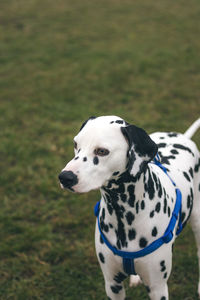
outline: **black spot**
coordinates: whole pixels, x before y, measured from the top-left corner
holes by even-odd
[[[114,285],[116,286],[112,286],[110,287],[113,293],[118,294],[119,292],[122,288],[122,286],[120,285]]]
[[[163,298],[162,296],[160,300],[166,300],[166,297],[164,295]]]
[[[193,193],[193,189],[191,187],[190,190],[192,201],[194,197]]]
[[[119,124],[123,124],[125,122],[122,120],[116,120],[115,123]]]
[[[200,167],[200,159],[199,159],[197,164],[195,166],[194,171],[197,173],[199,171]]]
[[[164,264],[161,269],[161,272],[164,272],[166,270],[166,266]]]
[[[144,161],[140,164],[139,169],[139,173],[138,172],[137,176],[140,174],[143,173],[147,170],[147,163],[148,162]],[[136,179],[137,178],[139,177],[136,177]]]
[[[105,218],[105,207],[104,209],[103,207],[102,212],[101,218],[104,220]]]
[[[137,201],[136,206],[136,214],[138,214],[139,210],[139,201]]]
[[[99,162],[99,160],[97,156],[95,156],[93,160],[93,162],[96,166]]]
[[[164,200],[164,204],[163,211],[166,215],[167,209],[167,200],[165,196]]]
[[[110,231],[109,230],[108,224],[107,226],[104,222],[104,225],[103,230],[106,232]]]
[[[113,228],[113,226],[110,222],[109,224],[109,227],[112,228]]]
[[[190,167],[189,172],[190,174],[193,179],[193,169],[191,168]]]
[[[193,190],[194,189],[190,188],[190,195],[188,195],[187,200],[187,208],[189,209],[189,213],[187,217],[187,220],[185,220],[185,223],[183,224],[183,228],[186,224],[188,219],[189,219],[192,211],[193,205],[193,199],[194,197]]]
[[[114,279],[117,283],[121,283],[124,279],[126,279],[127,276],[124,274],[120,272],[116,275],[115,275]]]
[[[120,206],[120,207],[121,214],[122,216],[125,211],[125,209],[123,205]]]
[[[154,182],[151,175],[150,170],[149,172],[149,176],[147,184],[146,191],[147,191],[149,195],[149,199],[152,200],[154,197],[155,193]]]
[[[121,194],[121,200],[125,203],[127,200],[127,195],[125,194]]]
[[[168,132],[168,137],[177,137],[179,135],[177,133],[173,132],[169,133]]]
[[[160,266],[164,266],[165,265],[165,261],[163,259],[160,263]]]
[[[100,227],[102,231],[108,232],[109,230],[109,229],[108,225],[103,222],[105,221],[100,221]]]
[[[101,235],[100,236],[100,243],[103,244],[104,244],[104,242]]]
[[[139,246],[142,248],[146,247],[147,243],[147,240],[143,237],[141,238],[140,238],[139,242]]]
[[[185,212],[182,212],[181,217],[181,222],[183,222],[185,218],[186,215]]]
[[[144,200],[142,200],[141,204],[141,208],[143,211],[145,207],[145,203]]]
[[[129,230],[128,235],[130,241],[134,239],[135,239],[136,235],[136,231],[134,229],[130,229],[132,230]]]
[[[114,183],[114,180],[110,180],[108,183],[107,188],[110,189],[112,188],[112,184]]]
[[[165,139],[165,137],[159,137],[159,139]]]
[[[158,182],[157,177],[155,173],[152,173],[154,182],[155,182],[156,188],[157,190],[158,188]]]
[[[77,156],[77,158],[76,156],[74,160],[78,160],[79,158],[79,156]]]
[[[158,234],[157,229],[155,226],[152,231],[152,236],[155,236],[153,237],[157,236],[157,232]]]
[[[113,208],[110,203],[107,203],[107,208],[110,215],[112,215],[113,211]]]
[[[111,121],[110,124],[113,124],[114,122],[115,121]]]
[[[153,218],[154,216],[154,210],[150,212],[150,218]]]
[[[83,160],[85,163],[87,161],[87,157],[84,157]]]
[[[166,143],[161,143],[157,144],[158,148],[161,148],[166,147]]]
[[[119,175],[119,171],[115,172],[114,171],[113,176],[115,176]]]
[[[129,211],[128,213],[127,211],[126,218],[128,225],[131,225],[135,218],[136,217],[132,214],[133,213]]]
[[[187,151],[194,156],[194,155],[190,148],[184,146],[179,144],[174,144],[173,147],[176,147],[174,148],[179,149]]]
[[[116,192],[121,194],[125,192],[125,185],[123,184],[118,185],[118,188],[115,189]],[[125,196],[126,198],[126,195]]]
[[[190,182],[191,181],[189,175],[185,172],[183,172],[184,177]]]
[[[121,249],[121,244],[119,238],[117,241],[117,248],[120,249]]]
[[[162,190],[162,186],[159,179],[158,180],[158,197],[161,198],[163,193]]]
[[[128,190],[129,195],[129,199],[128,202],[131,207],[134,207],[135,200],[135,196],[134,192],[135,190],[135,186],[133,185],[129,185],[127,190]]]
[[[161,162],[162,164],[166,164],[170,165],[169,159],[170,160],[171,159],[175,159],[176,157],[172,155],[168,156],[165,156],[161,158]]]
[[[171,153],[175,155],[180,153],[176,150],[174,148],[173,150],[172,148]]]
[[[169,206],[168,208],[168,216],[169,218],[171,214],[171,210]]]
[[[149,286],[145,286],[146,289],[149,294],[151,291],[150,287]]]
[[[161,205],[159,201],[156,205],[155,210],[158,214],[160,211]]]
[[[163,278],[166,279],[167,277],[167,272],[165,272]]]
[[[99,256],[99,258],[102,263],[105,263],[105,259],[102,253],[100,251]]]

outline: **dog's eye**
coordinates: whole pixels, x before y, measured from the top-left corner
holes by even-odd
[[[77,149],[77,143],[78,142],[74,141],[74,148]]]
[[[96,148],[94,152],[95,154],[96,155],[101,156],[105,156],[109,154],[109,150],[104,148],[97,148],[97,150]]]

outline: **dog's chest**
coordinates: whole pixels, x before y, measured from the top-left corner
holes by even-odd
[[[129,182],[123,183],[123,187],[119,188],[124,192],[115,192],[117,186],[113,184],[113,189],[109,190],[104,190],[100,209],[100,224],[102,231],[109,241],[119,249],[127,251],[139,251],[158,238],[163,235],[169,222],[174,206],[176,197],[175,190],[170,181],[163,172],[156,168],[154,172],[147,171],[140,179],[137,183],[133,183]],[[161,183],[165,179],[165,186]]]

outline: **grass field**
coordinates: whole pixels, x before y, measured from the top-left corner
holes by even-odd
[[[0,0],[0,208],[0,300],[31,300],[35,299],[50,300],[106,300],[103,278],[95,256],[94,243],[94,224],[93,207],[99,197],[99,192],[77,195],[61,190],[58,183],[57,176],[67,161],[72,158],[73,146],[72,139],[83,121],[92,115],[115,114],[124,118],[129,122],[145,128],[148,133],[159,130],[173,130],[183,132],[200,114],[200,2],[195,0],[164,1],[140,0],[56,0]],[[174,255],[173,271],[169,281],[170,299],[177,300],[197,300],[197,259],[193,236],[188,226],[177,242]],[[127,289],[128,299],[148,299],[145,289],[141,286],[135,289]],[[200,148],[200,133],[196,133],[194,139]]]

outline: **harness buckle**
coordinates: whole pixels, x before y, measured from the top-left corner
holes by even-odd
[[[168,243],[172,240],[173,236],[173,232],[171,231],[170,231],[162,237],[162,239],[164,243]]]

